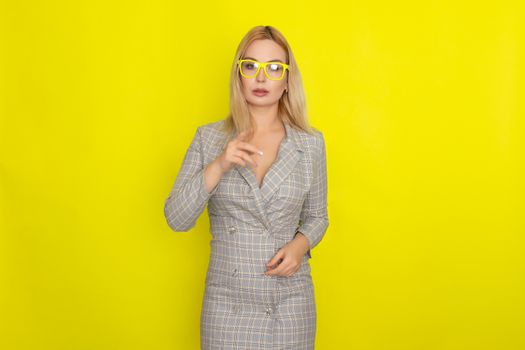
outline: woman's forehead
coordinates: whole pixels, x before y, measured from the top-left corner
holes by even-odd
[[[263,62],[276,61],[280,61],[284,62],[286,58],[285,51],[276,43],[272,40],[267,39],[265,40],[257,40],[251,43],[245,52],[244,59],[252,59]]]

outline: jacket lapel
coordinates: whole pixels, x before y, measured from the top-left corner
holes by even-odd
[[[245,167],[237,165],[235,167],[251,187],[254,195],[260,219],[268,229],[270,225],[267,215],[266,209],[269,204],[270,200],[279,188],[280,185],[294,169],[301,158],[304,151],[300,136],[297,130],[285,123],[286,134],[279,147],[277,157],[268,170],[264,177],[260,189],[257,183],[254,171],[249,166]]]
[[[257,184],[255,174],[248,167],[244,167],[239,165],[235,165],[235,169],[238,171],[250,186],[254,194],[254,198],[256,206],[256,212],[254,213],[260,220],[264,224],[266,228],[270,227],[268,219],[266,213],[263,199],[259,188]]]

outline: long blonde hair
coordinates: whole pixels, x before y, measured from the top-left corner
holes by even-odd
[[[309,124],[307,116],[305,96],[301,75],[290,46],[285,38],[275,27],[269,26],[257,26],[250,29],[239,44],[232,64],[230,82],[230,112],[226,118],[223,125],[230,139],[240,132],[245,131],[251,136],[254,130],[248,107],[248,104],[243,95],[241,81],[241,77],[237,63],[237,61],[243,57],[248,47],[253,41],[263,39],[268,39],[272,40],[282,47],[286,53],[287,64],[289,64],[288,77],[288,89],[283,94],[279,101],[278,108],[278,117],[284,122],[289,124],[297,129],[313,134],[313,129]]]

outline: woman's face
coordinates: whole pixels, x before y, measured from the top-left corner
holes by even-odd
[[[284,72],[284,77],[280,80],[271,80],[267,78],[262,67],[254,78],[246,78],[241,75],[241,81],[244,96],[249,104],[259,106],[267,106],[272,105],[278,102],[287,86],[288,71]],[[276,43],[272,40],[268,39],[260,39],[253,42],[249,45],[242,59],[253,59],[260,62],[279,61],[286,64],[286,52]],[[269,92],[259,96],[254,93],[254,89],[263,89]]]

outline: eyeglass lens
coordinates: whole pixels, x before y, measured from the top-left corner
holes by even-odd
[[[284,72],[284,66],[279,63],[270,63],[265,66],[267,72],[271,79],[278,79],[282,77]],[[241,70],[244,75],[249,76],[254,76],[259,66],[258,62],[248,61],[244,61],[241,65]]]

